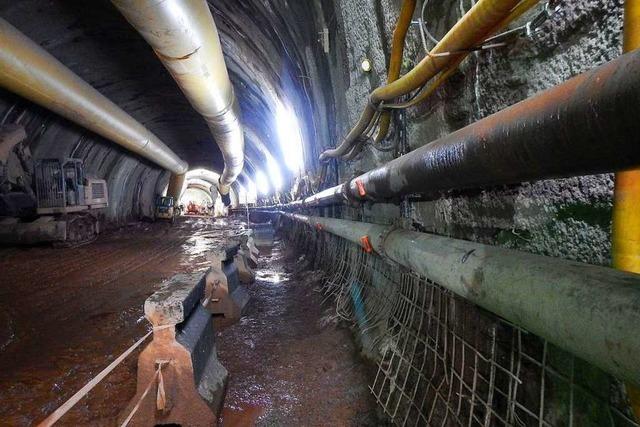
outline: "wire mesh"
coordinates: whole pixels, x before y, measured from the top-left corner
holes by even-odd
[[[288,241],[312,257],[314,268],[325,272],[323,291],[326,299],[335,302],[336,316],[351,323],[359,332],[363,346],[368,346],[376,356],[377,371],[370,388],[381,409],[395,426],[639,426],[630,411],[623,385],[614,378],[532,334],[470,303],[430,280],[387,261],[375,254],[367,254],[358,246],[344,239],[290,221],[285,228]]]

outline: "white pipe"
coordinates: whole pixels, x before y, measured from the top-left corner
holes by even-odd
[[[131,24],[147,41],[178,84],[194,109],[204,117],[222,153],[225,165],[218,184],[223,200],[228,198],[230,187],[242,170],[244,161],[244,140],[237,101],[227,71],[217,30],[207,2],[203,0],[111,0]]]
[[[0,18],[0,86],[50,110],[98,134],[176,174],[184,174],[188,169],[187,163],[181,159],[155,135],[119,107],[104,96],[51,55],[6,21]]]

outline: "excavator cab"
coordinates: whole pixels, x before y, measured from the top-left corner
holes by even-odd
[[[157,198],[156,204],[155,217],[157,219],[167,220],[174,224],[179,213],[179,209],[175,205],[175,201],[173,197],[169,196],[161,196]]]
[[[51,242],[57,246],[73,246],[87,243],[95,239],[100,231],[99,217],[101,209],[108,207],[108,192],[106,180],[86,177],[82,159],[70,158],[61,159],[43,159],[36,162],[34,167],[35,185],[36,218],[28,217],[5,217],[0,223],[0,241],[16,244],[33,244]],[[25,194],[29,194],[27,187],[22,186]],[[16,183],[23,182],[24,178],[20,177]]]

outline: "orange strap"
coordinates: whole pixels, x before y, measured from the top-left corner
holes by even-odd
[[[373,251],[373,246],[372,246],[370,241],[369,236],[364,236],[360,238],[360,241],[365,252],[368,253],[372,253]]]
[[[364,185],[360,179],[356,179],[355,182],[358,189],[358,193],[360,197],[365,197],[366,195],[366,190],[364,186]]]

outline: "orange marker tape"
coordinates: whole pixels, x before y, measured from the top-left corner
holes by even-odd
[[[364,185],[361,180],[357,179],[356,180],[355,182],[358,189],[358,193],[360,197],[365,197],[366,195],[366,191],[364,187]]]
[[[362,245],[364,250],[366,253],[370,253],[373,252],[373,248],[370,241],[369,236],[364,236],[360,238],[360,241]]]

